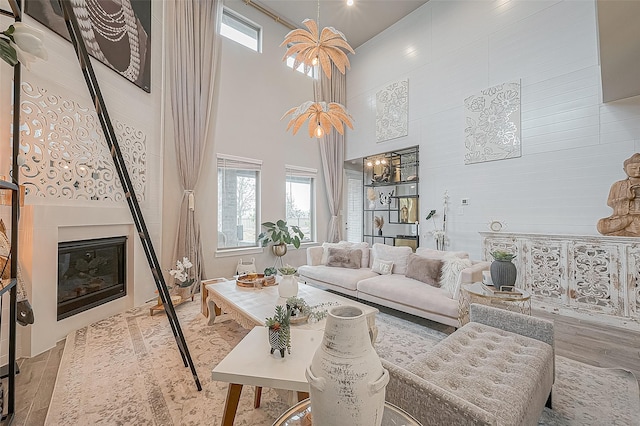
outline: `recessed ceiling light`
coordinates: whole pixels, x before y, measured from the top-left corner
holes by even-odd
[[[352,6],[354,4],[354,0],[347,0],[347,2],[346,2],[348,6]]]

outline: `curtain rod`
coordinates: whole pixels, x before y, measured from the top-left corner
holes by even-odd
[[[253,7],[264,14],[291,30],[294,30],[299,28],[291,23],[287,20],[281,17],[273,12],[262,5],[251,0],[242,0],[245,4]]]

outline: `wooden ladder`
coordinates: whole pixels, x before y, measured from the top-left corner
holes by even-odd
[[[190,367],[198,392],[202,389],[172,302],[170,294],[161,271],[161,266],[156,255],[132,184],[102,95],[93,69],[79,25],[70,0],[58,0],[63,10],[66,24],[90,94],[119,177],[130,210],[157,288],[183,360],[185,367]]]

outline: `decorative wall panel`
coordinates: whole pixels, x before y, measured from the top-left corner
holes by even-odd
[[[479,94],[470,96],[464,100],[466,118],[465,129],[465,164],[469,164],[497,160],[519,157],[521,156],[521,119],[520,115],[521,93],[521,85],[519,80],[502,84],[483,90]]]
[[[404,80],[392,84],[377,92],[376,95],[376,141],[380,142],[408,135],[408,80]]]
[[[21,181],[26,187],[27,195],[51,198],[124,201],[124,194],[111,157],[97,116],[92,106],[86,106],[28,82],[23,82],[21,100],[21,153],[26,160],[21,169]],[[144,200],[146,180],[146,135],[141,131],[125,123],[112,119],[123,156],[139,201]]]
[[[516,286],[531,291],[535,301],[561,308],[570,308],[589,313],[597,313],[640,320],[640,270],[640,251],[636,239],[627,237],[592,236],[481,232],[483,240],[483,253],[486,260],[492,260],[490,252],[498,249],[519,255],[514,259],[518,272]]]

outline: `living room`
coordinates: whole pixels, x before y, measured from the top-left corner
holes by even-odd
[[[361,163],[362,157],[414,146],[420,147],[420,221],[434,208],[440,225],[444,191],[450,200],[447,222],[447,250],[466,251],[473,260],[484,258],[480,232],[489,231],[489,222],[498,221],[506,226],[502,232],[597,236],[596,222],[612,213],[606,202],[611,184],[624,178],[623,161],[640,150],[640,97],[633,91],[616,101],[604,103],[601,70],[598,12],[595,0],[538,2],[514,1],[503,3],[430,1],[356,49],[346,79],[348,109],[354,120],[354,130],[347,130],[345,162]],[[213,119],[194,197],[202,244],[202,261],[206,278],[232,277],[239,259],[255,259],[259,271],[275,262],[272,253],[259,247],[239,250],[219,250],[218,160],[223,156],[262,161],[257,223],[284,218],[286,201],[285,180],[287,165],[316,171],[313,240],[286,254],[286,262],[296,266],[306,264],[306,248],[325,241],[331,217],[325,192],[323,166],[317,140],[308,137],[304,130],[295,135],[285,131],[284,111],[313,97],[313,79],[284,66],[282,42],[289,29],[239,0],[225,2],[225,6],[262,27],[261,53],[222,37]],[[111,199],[99,201],[47,191],[50,182],[60,183],[55,177],[28,195],[21,216],[21,261],[27,273],[27,291],[40,327],[19,328],[18,356],[33,357],[52,348],[70,332],[156,298],[155,287],[124,201]],[[144,170],[141,206],[164,270],[172,269],[179,211],[183,196],[175,153],[176,143],[169,92],[169,11],[165,2],[150,2],[152,33],[149,94],[99,63],[94,64],[112,118],[142,137],[131,140],[146,156],[138,170]],[[130,258],[128,264],[131,281],[126,297],[58,322],[50,302],[55,296],[56,244],[70,240],[123,234],[129,236]],[[485,89],[514,80],[521,83],[521,156],[507,160],[465,164],[465,99]],[[27,14],[23,21],[44,31],[50,60],[36,63],[23,72],[23,99],[36,106],[47,97],[74,102],[75,113],[92,106],[71,45]],[[376,143],[375,95],[382,87],[400,80],[408,80],[408,136]],[[11,116],[11,69],[3,65],[0,116]],[[433,222],[420,223],[420,246],[436,247],[430,233]],[[3,142],[0,175],[9,175],[10,146]],[[1,120],[1,140],[11,140],[9,120]],[[638,303],[629,321],[629,330],[636,328]],[[9,224],[10,209],[2,208],[0,216]],[[321,26],[335,25],[324,18],[320,9]],[[315,18],[315,3],[307,16]],[[11,21],[2,17],[3,30]]]

